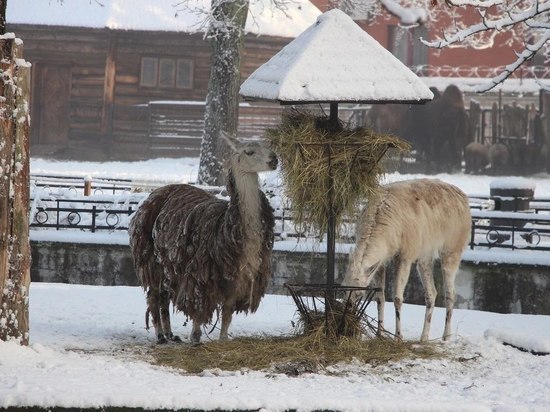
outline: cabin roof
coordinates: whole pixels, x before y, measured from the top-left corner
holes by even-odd
[[[240,93],[243,97],[286,102],[417,102],[433,99],[433,94],[425,84],[409,69],[387,50],[357,25],[349,16],[336,8],[319,16],[317,21],[258,69],[241,85]]]
[[[7,3],[7,23],[20,24],[98,28],[120,30],[183,32],[192,33],[205,31],[206,27],[205,20],[210,9],[210,0],[187,0],[183,2],[167,0],[66,0],[62,2],[51,0],[14,0]],[[294,0],[280,3],[282,8],[274,6],[272,0],[251,0],[249,13],[245,30],[250,33],[293,38],[302,32],[313,22],[320,12],[309,0]],[[178,3],[187,4],[177,6]]]

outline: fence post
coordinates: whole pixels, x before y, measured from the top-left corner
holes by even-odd
[[[475,224],[474,220],[472,218],[471,223],[471,234],[470,245],[470,249],[473,250],[474,248],[475,230],[476,227]]]
[[[96,206],[95,204],[92,208],[92,227],[91,229],[92,233],[95,233],[96,225]]]
[[[91,195],[92,187],[92,177],[90,176],[86,176],[84,179],[84,196],[89,196]]]
[[[59,230],[60,226],[60,202],[58,198],[56,201],[56,230]]]

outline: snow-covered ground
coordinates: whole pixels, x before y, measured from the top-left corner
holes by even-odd
[[[449,355],[443,359],[407,360],[375,366],[353,364],[337,367],[337,371],[291,377],[271,373],[242,371],[236,372],[210,371],[194,376],[155,366],[128,357],[122,349],[129,345],[153,345],[155,337],[144,328],[145,300],[141,289],[132,287],[110,287],[33,283],[30,290],[31,345],[23,348],[14,343],[0,343],[0,406],[87,407],[118,406],[155,408],[242,409],[283,410],[414,411],[550,411],[550,356],[538,356],[503,345],[502,340],[535,352],[550,352],[550,316],[499,314],[467,310],[454,310],[452,342],[445,345]],[[37,173],[114,177],[139,180],[150,179],[166,182],[194,180],[199,159],[161,159],[142,162],[119,163],[55,162],[32,158],[30,171]],[[265,334],[276,335],[291,333],[295,310],[294,303],[286,296],[266,296],[256,314],[236,317],[229,332],[234,336]],[[470,194],[488,194],[491,176],[438,175],[441,179],[455,184]],[[402,313],[405,339],[418,339],[422,328],[424,307],[407,304]],[[545,176],[529,178],[536,186],[536,197],[550,196],[550,180]],[[438,308],[434,311],[431,338],[438,339],[443,332],[444,311]],[[175,314],[174,330],[186,340],[190,331],[181,314]],[[393,311],[390,305],[386,310],[387,325],[393,325]],[[409,179],[411,175],[389,174],[387,180]],[[264,176],[266,180],[276,181],[277,175]]]
[[[121,406],[150,408],[249,409],[269,411],[295,410],[389,411],[550,411],[550,356],[536,356],[501,344],[497,338],[504,336],[540,351],[550,351],[550,316],[507,315],[455,309],[452,340],[446,347],[448,357],[429,360],[406,360],[373,366],[353,364],[340,366],[325,373],[307,374],[297,377],[250,371],[227,372],[215,370],[196,375],[189,375],[129,358],[122,349],[131,345],[152,345],[155,340],[153,332],[144,330],[145,298],[138,287],[110,287],[33,283],[30,290],[30,311],[31,343],[29,347],[21,347],[14,343],[0,343],[0,406],[87,407]],[[230,331],[232,336],[265,334],[276,335],[290,333],[296,307],[286,296],[266,296],[256,314],[236,317]],[[405,339],[417,339],[421,331],[424,307],[406,305],[402,314]],[[445,312],[438,307],[434,314],[431,338],[441,337]],[[190,326],[183,327],[184,315],[176,314],[173,322],[175,331],[186,340],[190,331]],[[393,325],[392,309],[386,309],[388,325]]]

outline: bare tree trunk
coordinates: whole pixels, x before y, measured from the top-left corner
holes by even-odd
[[[29,90],[29,65],[22,58],[22,45],[17,38],[0,39],[0,100],[2,104],[0,108],[0,340],[16,340],[23,344],[28,344],[29,335],[28,294],[30,283],[30,256],[28,211],[29,199],[29,117],[28,112]]]
[[[211,68],[205,110],[205,128],[201,148],[198,182],[202,184],[215,185],[223,184],[224,177],[222,172],[225,149],[219,137],[222,130],[231,135],[235,135],[237,130],[238,114],[238,93],[240,85],[240,67],[244,38],[244,29],[248,12],[249,0],[234,0],[230,1],[212,0],[212,19],[208,33],[212,48]]]

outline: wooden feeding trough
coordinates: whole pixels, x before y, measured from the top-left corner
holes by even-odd
[[[327,133],[339,130],[338,103],[423,103],[432,99],[434,95],[417,76],[357,25],[349,16],[336,8],[319,16],[317,21],[252,74],[241,86],[240,93],[246,100],[262,100],[277,101],[284,105],[329,104]],[[348,286],[335,285],[335,248],[337,213],[334,196],[334,177],[332,170],[333,152],[343,149],[344,143],[332,139],[329,143],[322,141],[312,143],[323,147],[328,167],[326,187],[327,221],[326,285],[292,285],[290,289],[301,312],[308,310],[298,296],[319,293],[324,294],[326,311],[334,307],[333,301],[341,291],[349,291]]]

